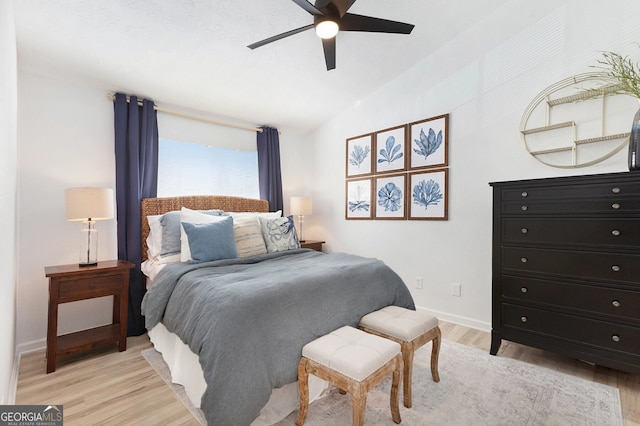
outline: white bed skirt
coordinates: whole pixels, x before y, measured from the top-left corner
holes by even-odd
[[[206,384],[203,372],[197,356],[181,340],[176,334],[170,332],[163,324],[159,323],[147,333],[155,348],[161,353],[171,372],[172,382],[183,386],[188,397],[195,407],[200,407],[200,400],[206,388]],[[286,417],[299,407],[298,383],[295,382],[273,390],[270,399],[262,409],[258,417],[252,422],[252,426],[260,426],[273,425]],[[327,382],[314,376],[309,375],[309,394],[310,402],[320,398],[328,387]]]

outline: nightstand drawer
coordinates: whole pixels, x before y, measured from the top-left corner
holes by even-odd
[[[60,281],[58,292],[59,303],[77,300],[83,300],[87,298],[98,297],[117,294],[121,293],[123,289],[123,283],[122,275],[118,274],[92,278],[88,279],[69,279]]]

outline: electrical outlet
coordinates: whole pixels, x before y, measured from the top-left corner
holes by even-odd
[[[453,296],[460,297],[461,295],[461,284],[457,283],[452,283],[451,286],[451,295]]]
[[[418,289],[422,289],[423,287],[423,278],[421,277],[416,277],[416,288]]]

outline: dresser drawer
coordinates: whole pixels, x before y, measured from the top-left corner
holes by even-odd
[[[551,181],[543,182],[532,182],[520,185],[517,187],[503,188],[501,192],[501,196],[504,201],[519,201],[532,200],[553,201],[571,199],[589,198],[628,197],[634,198],[640,196],[640,180],[632,181],[614,181],[603,183],[595,183],[591,181],[580,183],[562,184],[552,183]],[[597,175],[594,179],[600,179]]]
[[[640,197],[618,196],[605,198],[580,198],[538,199],[530,199],[515,201],[503,201],[502,206],[502,213],[510,215],[535,215],[539,214],[578,215],[586,216],[589,215],[622,215],[640,212]]]
[[[85,278],[60,280],[58,290],[58,297],[62,302],[66,302],[74,300],[81,300],[92,297],[98,297],[122,293],[122,284],[123,280],[122,275],[106,275],[89,279]]]
[[[502,242],[507,243],[538,244],[550,243],[568,245],[578,244],[583,245],[600,245],[630,247],[640,248],[640,219],[624,218],[595,219],[591,218],[552,218],[516,217],[502,219]]]
[[[622,281],[636,284],[640,283],[640,255],[624,254],[602,252],[559,250],[543,249],[520,247],[502,247],[501,254],[502,272],[512,276],[515,272],[551,275],[583,279],[615,281]],[[514,271],[511,275],[508,270]]]
[[[575,316],[544,310],[509,304],[502,304],[503,324],[506,326],[538,333],[567,340],[633,354],[640,355],[640,328]]]
[[[568,308],[581,311],[595,316],[604,315],[635,321],[636,325],[640,326],[640,291],[633,291],[610,288],[594,285],[585,285],[547,280],[509,276],[502,276],[502,297],[525,303],[539,303],[564,308]]]

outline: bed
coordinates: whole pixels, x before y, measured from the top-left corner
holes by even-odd
[[[390,304],[415,309],[410,293],[398,275],[380,261],[342,253],[324,253],[299,248],[292,219],[281,217],[280,212],[269,213],[267,201],[225,196],[202,196],[144,199],[141,209],[144,270],[149,278],[142,308],[150,338],[169,366],[173,381],[184,385],[186,393],[195,405],[201,407],[209,425],[242,425],[273,424],[297,408],[297,367],[303,345],[344,325],[356,326],[361,316]],[[181,242],[180,253],[167,254],[171,261],[161,262],[156,243],[148,236],[157,232],[156,218],[174,217],[180,212]],[[221,248],[228,239],[229,215],[233,226],[237,254],[209,255],[208,251],[225,252]],[[250,244],[244,233],[238,231],[247,222],[255,232],[257,221],[266,249],[254,249],[260,244],[254,232]],[[317,381],[312,392],[316,397],[322,392],[323,382]],[[192,214],[195,225],[182,222]]]

